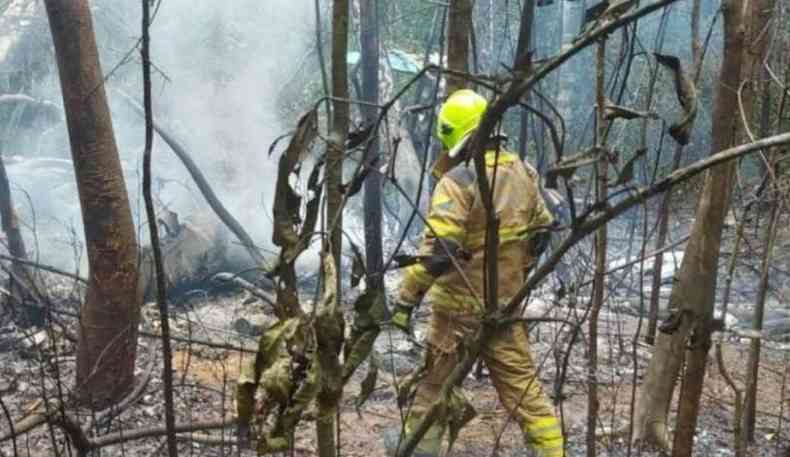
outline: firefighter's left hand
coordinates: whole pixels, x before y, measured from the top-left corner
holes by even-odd
[[[396,303],[394,307],[394,311],[391,321],[393,325],[401,330],[407,334],[411,334],[411,316],[413,309],[413,307],[401,304],[402,303]]]

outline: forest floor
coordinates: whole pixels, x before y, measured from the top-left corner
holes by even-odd
[[[652,350],[645,344],[631,344],[640,319],[616,309],[605,309],[602,314],[599,343],[600,365],[598,375],[601,410],[599,416],[599,455],[628,456],[627,427],[633,390],[635,360],[641,377]],[[377,344],[383,363],[375,392],[358,412],[354,405],[366,368],[363,364],[346,389],[340,416],[340,440],[343,456],[383,456],[382,432],[400,427],[401,412],[396,405],[394,384],[402,379],[403,373],[418,363],[419,355],[398,333],[383,332]],[[67,391],[73,377],[74,362],[72,341],[41,332],[27,336],[26,349],[0,353],[2,401],[12,417],[18,420],[40,405],[45,391],[52,402],[59,385]],[[234,383],[245,357],[237,351],[177,343],[175,355],[177,421],[198,423],[233,415]],[[482,378],[469,377],[463,386],[478,415],[464,428],[450,454],[454,456],[525,456],[519,429],[501,405],[484,369]],[[174,327],[176,335],[227,344],[253,346],[255,339],[247,334],[250,315],[260,314],[259,304],[245,304],[245,295],[224,295],[175,312]],[[790,441],[788,398],[785,389],[787,350],[781,345],[769,342],[763,350],[759,391],[757,433],[752,455],[774,455]],[[703,404],[697,435],[695,455],[733,456],[733,393],[719,371],[712,350],[703,395]],[[110,423],[89,429],[96,435],[162,425],[163,415],[160,345],[158,339],[140,338],[138,380],[151,376],[146,387],[133,404]],[[585,346],[577,341],[571,353],[563,389],[564,400],[558,406],[566,429],[568,456],[584,456],[587,386]],[[559,324],[540,324],[530,330],[531,347],[545,391],[551,393],[571,335]],[[231,426],[223,432],[214,430],[181,437],[183,455],[237,455],[237,449],[230,444],[236,432]],[[743,388],[748,341],[729,337],[722,338],[725,364],[739,386]],[[18,455],[36,457],[54,454],[49,428],[42,427],[16,440]],[[101,455],[151,456],[163,451],[161,438],[134,441],[104,449]],[[305,420],[296,432],[295,456],[316,455],[313,423]],[[549,314],[568,319],[568,308],[549,308]],[[11,441],[0,444],[0,455],[14,455]],[[539,301],[528,313],[546,314]],[[425,314],[417,327],[418,338],[424,334]],[[86,412],[80,419],[86,429],[92,420]],[[144,312],[150,320],[156,314],[151,304]],[[0,432],[8,432],[8,423],[0,420]],[[54,440],[62,445],[63,439],[56,431]],[[242,451],[241,455],[254,455],[254,451]]]
[[[225,292],[188,294],[175,302],[171,310],[175,349],[174,358],[177,423],[217,421],[235,414],[234,393],[239,370],[251,355],[229,346],[256,349],[257,334],[274,320],[269,311],[247,294]],[[609,293],[600,317],[598,387],[600,398],[598,456],[657,455],[628,449],[628,426],[633,399],[653,350],[641,341],[647,324],[640,311],[645,309],[650,286],[648,270],[637,265],[630,271],[609,275]],[[77,295],[73,284],[53,279],[48,290],[52,298],[51,308],[58,309],[57,322],[47,328],[18,329],[0,314],[0,436],[9,431],[9,418],[17,422],[60,397],[66,398],[74,378]],[[358,411],[355,402],[368,367],[364,364],[346,386],[340,414],[340,444],[343,456],[385,456],[382,433],[399,429],[401,418],[394,386],[421,361],[420,351],[399,333],[384,329],[375,346],[382,366],[374,393]],[[146,427],[162,427],[164,415],[160,341],[156,337],[159,319],[154,304],[143,307],[143,333],[139,339],[137,379],[146,384],[132,404],[111,421],[94,421],[95,414],[69,408],[90,436],[123,433]],[[526,456],[519,429],[503,408],[484,368],[480,378],[470,375],[464,383],[465,394],[478,414],[462,431],[449,456]],[[721,343],[725,365],[740,390],[744,388],[749,340],[738,337],[733,329],[749,327],[760,264],[760,229],[748,229],[747,251],[731,253],[733,225],[726,230],[721,272],[733,254],[738,262],[730,304],[724,318],[727,330],[714,336]],[[751,456],[773,456],[790,444],[790,395],[785,391],[790,345],[765,340],[760,366],[756,443],[750,449]],[[721,372],[712,349],[709,359],[696,438],[695,456],[733,456],[734,394]],[[589,382],[586,349],[587,323],[571,348],[557,411],[563,420],[569,457],[584,456]],[[543,387],[553,400],[571,338],[569,327],[559,323],[539,323],[529,328],[530,345]],[[790,234],[783,231],[777,245],[765,321],[776,323],[774,330],[790,332],[790,320],[785,293],[790,287]],[[579,294],[556,298],[557,283],[553,279],[533,295],[525,315],[555,317],[574,322],[582,321],[590,298]],[[223,429],[179,435],[182,456],[254,456],[253,450],[237,451],[234,426]],[[68,456],[62,435],[56,428],[39,427],[14,441],[0,442],[0,456]],[[137,457],[165,455],[163,437],[138,440],[102,449],[101,455]],[[628,262],[640,247],[627,230],[611,230],[610,269]],[[315,456],[314,422],[304,420],[296,431],[293,456]],[[665,255],[662,292],[662,313],[666,312],[666,297],[683,250],[679,247]],[[589,245],[567,255],[575,261],[566,267],[571,277],[590,277]],[[423,342],[430,309],[424,306],[417,315],[416,340]],[[690,217],[678,220],[670,241],[680,239],[691,224]],[[387,284],[391,292],[398,280],[395,273]],[[189,340],[209,341],[212,346],[183,342]],[[350,290],[343,295],[349,301],[358,290]],[[675,400],[669,423],[674,424]]]

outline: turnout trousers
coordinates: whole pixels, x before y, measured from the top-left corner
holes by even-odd
[[[494,335],[481,350],[480,356],[486,365],[501,402],[512,417],[514,422],[520,425],[526,444],[533,448],[540,457],[564,457],[563,437],[560,424],[554,414],[553,408],[542,388],[536,372],[536,368],[529,350],[529,343],[523,323],[516,323]],[[443,384],[460,360],[461,354],[460,346],[465,338],[471,337],[480,325],[479,317],[472,315],[460,315],[434,309],[428,339],[428,349],[425,362],[425,375],[417,384],[415,398],[406,420],[405,431],[407,435],[415,429],[432,404],[438,397]],[[438,420],[428,431],[415,451],[415,456],[438,456],[441,450],[444,431],[443,420]]]

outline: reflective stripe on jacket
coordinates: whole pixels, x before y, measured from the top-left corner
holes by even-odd
[[[418,254],[424,260],[407,268],[399,290],[400,300],[405,304],[416,304],[426,295],[436,309],[473,313],[480,313],[483,308],[483,289],[486,220],[484,207],[481,200],[474,165],[470,164],[457,166],[441,177],[432,196],[425,229]],[[489,182],[493,187],[493,202],[499,223],[498,288],[499,306],[510,299],[522,285],[528,270],[534,261],[529,248],[529,241],[539,230],[548,228],[553,220],[538,190],[538,176],[534,169],[520,160],[514,153],[490,151],[486,153],[486,169]]]

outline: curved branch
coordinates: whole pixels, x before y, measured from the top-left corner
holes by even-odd
[[[674,172],[650,186],[640,188],[631,195],[613,206],[609,207],[601,214],[594,217],[590,217],[592,209],[580,217],[582,222],[579,226],[575,227],[569,236],[545,263],[541,265],[514,296],[508,304],[506,310],[514,310],[540,282],[547,277],[567,251],[580,240],[632,207],[668,190],[679,183],[686,181],[708,169],[753,152],[776,146],[790,144],[790,132],[765,138],[760,140],[724,150]]]

